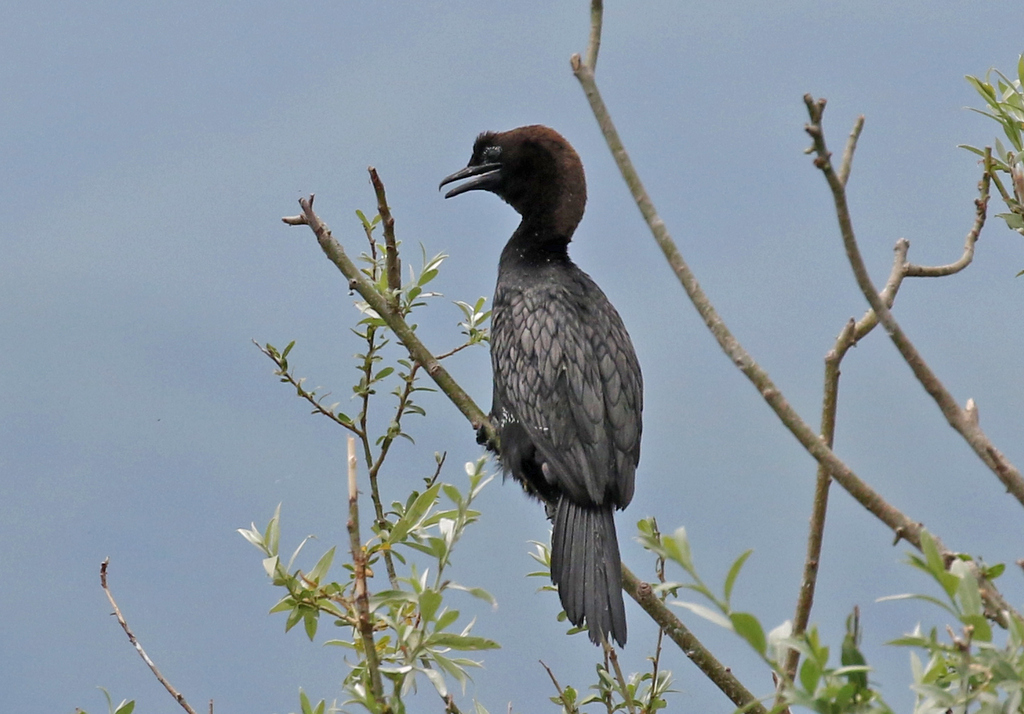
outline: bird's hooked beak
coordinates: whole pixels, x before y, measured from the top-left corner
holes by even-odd
[[[488,190],[493,191],[498,187],[501,177],[501,163],[486,163],[477,165],[470,165],[444,178],[439,185],[439,190],[445,185],[453,182],[472,177],[474,178],[452,189],[445,194],[445,199],[473,190]]]

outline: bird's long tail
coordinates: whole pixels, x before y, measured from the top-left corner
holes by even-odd
[[[603,636],[610,641],[614,639],[622,647],[626,641],[627,631],[622,592],[621,564],[611,504],[595,507],[585,507],[574,503],[563,495],[556,507],[553,528],[551,558],[551,577],[558,589],[562,605],[570,622],[578,627],[586,620],[591,641],[600,645]]]

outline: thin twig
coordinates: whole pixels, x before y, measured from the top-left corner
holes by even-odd
[[[361,401],[362,405],[359,415],[359,427],[356,433],[360,438],[369,475],[370,491],[376,521],[382,528],[387,523],[378,487],[377,475],[388,449],[383,449],[378,459],[374,460],[372,442],[368,433],[367,423],[370,401],[373,367],[376,361],[376,354],[383,345],[376,344],[376,326],[368,325],[366,331],[367,348],[361,369],[363,375]],[[386,549],[383,554],[387,574],[393,589],[398,589],[398,581],[391,551]],[[374,280],[378,276],[374,267]]]
[[[586,58],[586,62],[592,71],[596,71],[596,65],[601,41],[603,17],[603,0],[592,0],[591,5],[591,25]]]
[[[434,485],[439,477],[447,457],[447,452],[443,452],[439,454],[435,453],[435,457],[437,465],[433,474],[425,481],[426,487],[428,489]]]
[[[805,632],[812,610],[821,553],[831,479],[827,470],[823,464],[818,464],[815,489],[803,572],[792,627],[792,636],[797,639]],[[835,427],[841,359],[853,340],[856,323],[851,319],[843,328],[833,348],[825,357],[825,369],[821,423],[821,437],[831,449],[833,445]],[[791,682],[795,680],[800,654],[797,649],[793,648],[788,651],[784,667],[785,681]],[[781,704],[783,691],[779,686],[775,705]]]
[[[391,426],[383,438],[377,459],[371,464],[369,472],[371,483],[375,483],[380,469],[401,427],[401,421],[403,417],[415,384],[415,376],[420,366],[419,363],[413,363],[403,389],[399,396],[399,400]],[[384,524],[382,512],[377,522]]]
[[[652,707],[657,686],[660,663],[660,659],[663,647],[664,634],[664,630],[659,627],[657,636],[655,653],[652,660],[651,695],[647,704],[647,711],[653,711]],[[665,560],[663,556],[658,556],[655,567],[656,575],[660,583],[665,584]],[[664,602],[668,595],[667,591],[663,591],[660,599]],[[655,518],[654,523],[655,530],[657,531],[657,522]],[[655,534],[660,538],[660,533]]]
[[[621,689],[622,696],[630,714],[636,714],[635,704],[633,698],[628,689],[621,669],[615,649],[605,639],[604,646],[606,655],[612,666],[615,673],[615,677]]]
[[[814,163],[822,172],[832,192],[838,222],[845,250],[858,285],[896,347],[918,380],[935,401],[948,422],[967,442],[979,457],[996,475],[1013,496],[1024,506],[1024,478],[1008,459],[997,449],[981,428],[960,406],[928,365],[904,332],[886,305],[879,297],[866,268],[857,243],[847,202],[845,188],[833,168],[821,124],[825,103],[824,99],[814,100],[809,94],[804,97],[811,121],[805,128],[812,139],[816,156]],[[976,218],[968,241],[973,243],[984,224],[991,173],[991,166],[987,164],[979,187],[979,197],[976,202]]]
[[[278,368],[277,375],[281,377],[281,380],[291,385],[296,389],[298,396],[309,402],[313,407],[313,413],[325,416],[356,434],[360,434],[359,428],[354,423],[344,421],[338,417],[332,409],[323,406],[322,402],[328,395],[317,397],[314,392],[305,391],[302,379],[296,379],[288,369],[286,360],[278,353],[272,352],[269,346],[260,345],[254,338],[252,341],[262,353],[272,360]]]
[[[447,352],[437,355],[436,358],[439,362],[473,345],[474,343],[467,341],[467,342],[452,349]]]
[[[197,714],[187,702],[183,695],[179,693],[161,673],[155,664],[146,653],[127,623],[108,586],[107,577],[107,570],[110,558],[106,558],[101,564],[100,573],[101,586],[114,610],[114,614],[129,640],[144,661],[158,680],[183,709],[190,714]]]
[[[560,701],[567,710],[571,712],[577,712],[578,710],[574,704],[572,705],[566,701],[563,688],[561,687],[552,671],[543,660],[538,660],[541,665],[547,672],[557,692],[558,692]]]
[[[355,583],[354,598],[358,616],[358,630],[361,637],[369,675],[372,694],[383,711],[389,712],[390,708],[384,697],[382,681],[369,610],[365,552],[362,546],[359,528],[356,445],[354,437],[348,436],[348,487],[349,517],[347,525],[349,535]]]
[[[853,157],[856,149],[857,142],[864,126],[865,119],[864,115],[860,115],[856,121],[848,137],[839,172],[839,176],[840,180],[844,186],[847,184],[851,169]]]
[[[985,222],[989,192],[987,183],[984,177],[979,184],[979,197],[975,202],[975,220],[973,226],[966,236],[963,254],[957,261],[944,266],[920,266],[908,263],[904,268],[904,273],[909,277],[941,277],[954,274],[966,268],[972,261],[974,256],[975,246]],[[992,177],[991,164],[991,149],[986,147],[984,162],[986,176]]]
[[[411,394],[414,389],[415,377],[420,363],[414,362],[407,377],[403,391],[399,394],[399,400],[392,423],[383,437],[377,457],[369,466],[368,473],[372,500],[375,508],[376,520],[379,528],[385,528],[389,525],[385,517],[379,493],[378,478],[379,472],[401,427],[401,422],[410,399]],[[393,590],[399,590],[399,585],[391,551],[387,548],[384,552],[385,567]]]
[[[386,199],[385,188],[374,167],[368,167],[371,181],[377,198],[379,214],[382,220],[386,251],[385,259],[388,287],[391,292],[391,304],[396,307],[398,303],[398,292],[401,288],[401,264],[394,232],[394,220]]]

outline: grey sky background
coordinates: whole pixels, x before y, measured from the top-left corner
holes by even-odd
[[[0,607],[0,710],[15,712],[103,711],[102,686],[148,713],[177,710],[123,637],[98,586],[99,563],[110,556],[112,586],[137,635],[171,681],[199,708],[214,698],[217,712],[294,712],[300,685],[314,698],[342,696],[343,651],[308,641],[267,611],[280,597],[263,575],[258,552],[234,532],[283,508],[282,551],[315,533],[309,556],[344,541],[343,433],[297,401],[250,342],[298,343],[290,358],[297,372],[345,399],[354,376],[353,299],[306,229],[281,225],[301,195],[316,192],[318,212],[354,253],[363,249],[355,209],[375,210],[364,167],[375,165],[386,183],[407,260],[442,251],[450,255],[435,286],[444,294],[418,320],[438,352],[457,343],[459,313],[449,300],[491,295],[499,251],[518,221],[512,209],[484,193],[442,201],[437,182],[466,163],[476,133],[531,123],[551,124],[573,143],[586,165],[590,201],[571,253],[608,293],[632,333],[646,379],[645,437],[635,500],[618,519],[624,562],[650,579],[652,562],[632,538],[636,519],[654,514],[666,531],[685,524],[706,581],[719,584],[733,557],[753,547],[734,599],[770,628],[793,616],[815,466],[713,342],[660,256],[611,161],[567,60],[587,43],[586,2],[7,3],[0,24]],[[845,262],[824,182],[806,155],[804,92],[829,98],[825,128],[837,153],[857,114],[868,116],[850,185],[855,225],[875,280],[884,280],[896,238],[907,237],[916,263],[955,260],[971,222],[979,167],[957,143],[985,144],[998,127],[963,107],[979,103],[962,75],[1016,66],[1024,18],[1019,2],[794,2],[608,3],[598,76],[607,104],[662,216],[723,317],[808,422],[818,421],[823,357],[844,322],[865,309]],[[863,478],[956,549],[1008,564],[1023,556],[1021,511],[953,432],[880,331],[847,355],[835,449]],[[537,593],[528,541],[548,539],[541,507],[496,480],[481,497],[482,522],[456,552],[455,579],[491,590],[500,607],[458,603],[478,617],[474,633],[501,641],[469,690],[493,712],[554,712],[542,658],[566,685],[591,682],[597,651],[581,636],[565,639],[554,594]],[[973,396],[987,432],[1018,466],[1024,462],[1021,416],[1024,396],[1022,239],[993,218],[982,236],[975,264],[956,278],[905,283],[895,313],[960,403]],[[940,612],[915,603],[875,603],[877,597],[933,587],[908,567],[888,531],[837,488],[833,496],[814,620],[837,653],[844,617],[859,604],[866,654],[890,704],[910,710],[908,653],[883,644]],[[445,479],[464,483],[462,464],[480,454],[470,427],[444,399],[427,398],[430,419],[410,422],[418,447],[397,446],[384,486],[389,502],[430,474],[433,451],[449,451]],[[737,637],[680,611],[685,621],[756,693],[770,693],[771,681]],[[663,663],[676,674],[672,711],[732,711],[732,705],[671,648]],[[485,348],[453,357],[448,368],[483,406],[489,403],[489,363]],[[629,601],[630,638],[622,663],[631,672],[645,665],[656,631]],[[1011,568],[1000,583],[1010,602],[1021,602],[1021,573]],[[441,711],[426,682],[416,711]]]

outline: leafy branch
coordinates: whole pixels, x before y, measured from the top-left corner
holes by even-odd
[[[995,139],[995,152],[968,145],[962,147],[982,157],[992,175],[992,181],[1010,212],[996,215],[1003,218],[1009,228],[1024,236],[1024,53],[1018,57],[1017,69],[1018,79],[1011,79],[997,70],[989,70],[983,79],[969,74],[966,78],[984,100],[987,109],[971,109],[997,122],[1011,146],[1008,150],[999,138]],[[1012,193],[1005,186],[999,174],[1007,175]],[[992,74],[997,77],[993,83]],[[1017,276],[1024,274],[1022,270]]]

